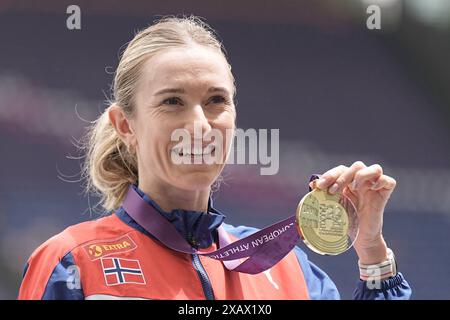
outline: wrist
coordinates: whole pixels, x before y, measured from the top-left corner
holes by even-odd
[[[378,264],[384,261],[388,258],[388,248],[384,239],[381,234],[380,236],[373,240],[367,241],[361,241],[355,243],[354,247],[359,259],[359,263],[366,265]]]

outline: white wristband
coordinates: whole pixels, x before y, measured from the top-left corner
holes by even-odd
[[[378,264],[369,265],[361,264],[359,260],[358,262],[360,273],[360,279],[366,281],[374,281],[387,279],[393,277],[397,274],[397,266],[394,254],[392,250],[388,248],[387,251],[388,255],[388,259]]]

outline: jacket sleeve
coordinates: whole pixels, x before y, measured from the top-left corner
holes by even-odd
[[[80,276],[79,270],[74,261],[72,254],[68,253],[60,259],[53,257],[53,259],[45,259],[47,254],[33,254],[30,258],[24,270],[24,276],[19,291],[18,300],[80,300],[84,299],[83,291],[81,287]]]
[[[360,280],[359,281],[353,294],[353,299],[358,300],[407,300],[411,298],[412,291],[410,286],[402,274],[398,273],[395,277],[391,278],[381,281],[380,285],[376,288],[369,288],[372,287],[376,287],[368,284],[369,282]]]
[[[401,273],[398,273],[395,277],[381,281],[378,286],[372,285],[366,281],[359,280],[353,293],[353,299],[358,300],[404,300],[410,298],[412,292],[408,283]],[[308,260],[307,256],[298,246],[294,249],[305,276],[311,299],[325,300],[334,299],[340,299],[338,291],[335,285],[325,272],[324,272],[313,263]]]

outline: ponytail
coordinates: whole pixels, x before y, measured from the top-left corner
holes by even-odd
[[[119,137],[109,119],[108,112],[108,107],[99,118],[90,127],[86,137],[84,146],[86,157],[82,170],[83,177],[87,180],[86,189],[86,193],[93,193],[99,196],[100,200],[99,204],[108,211],[116,210],[122,202],[130,184],[137,184],[138,180],[138,173],[136,156],[129,151],[124,143]]]

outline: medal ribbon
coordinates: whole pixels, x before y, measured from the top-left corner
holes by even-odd
[[[170,222],[166,219],[152,206],[139,195],[134,188],[130,185],[122,206],[129,216],[167,247],[178,252],[201,255],[221,261],[228,270],[251,274],[256,274],[264,271],[270,268],[278,262],[290,252],[295,246],[300,237],[299,233],[295,224],[297,219],[294,215],[271,225],[248,236],[233,242],[230,239],[227,233],[222,226],[217,227],[220,249],[210,252],[196,250],[187,242]],[[312,175],[311,180],[317,179],[317,175]]]

